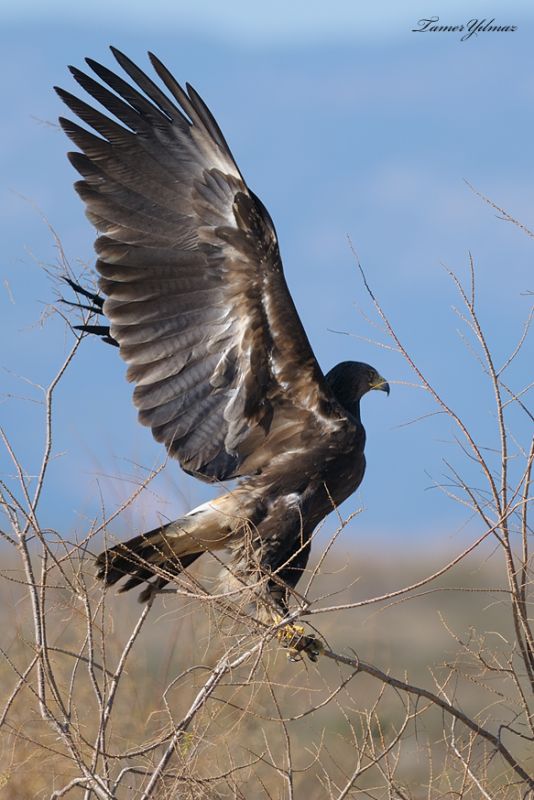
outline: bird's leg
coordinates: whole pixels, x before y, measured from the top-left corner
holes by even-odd
[[[289,660],[294,662],[301,659],[304,652],[312,662],[316,662],[323,649],[322,643],[314,637],[305,634],[304,626],[288,623],[278,631],[277,636],[281,646],[288,649],[288,656]],[[277,624],[281,622],[282,617],[276,614],[273,614],[274,619]]]

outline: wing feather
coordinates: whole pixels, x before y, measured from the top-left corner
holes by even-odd
[[[91,220],[101,233],[95,244],[101,289],[106,296],[104,312],[110,321],[110,332],[128,366],[128,378],[135,383],[134,398],[140,420],[186,469],[208,480],[226,479],[264,470],[273,455],[269,444],[283,441],[288,450],[298,437],[323,436],[340,426],[343,415],[316,361],[285,283],[274,224],[260,200],[247,188],[218,124],[193,87],[182,88],[159,59],[149,56],[166,92],[124,55],[113,48],[113,53],[133,84],[90,58],[86,62],[98,79],[71,67],[75,80],[107,113],[63,90],[57,91],[70,110],[96,133],[63,118],[60,123],[79,151],[68,155],[82,179],[75,184]]]

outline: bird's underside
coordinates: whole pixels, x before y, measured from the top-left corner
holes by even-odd
[[[343,362],[324,376],[316,360],[285,283],[274,224],[260,200],[248,188],[213,116],[191,86],[185,92],[156,57],[149,56],[166,92],[122,54],[112,49],[129,82],[91,59],[86,62],[100,80],[71,67],[72,76],[105,109],[104,113],[60,88],[57,93],[87,128],[63,118],[60,124],[79,150],[68,155],[82,178],[75,186],[99,235],[96,241],[99,287],[106,301],[82,289],[97,314],[103,313],[110,324],[81,326],[118,346],[135,388],[133,396],[140,420],[186,471],[209,483],[238,479],[234,487],[179,520],[104,551],[97,559],[99,575],[109,585],[126,578],[122,591],[151,580],[141,596],[145,600],[206,551],[230,550],[232,555],[224,584],[230,598],[251,585],[259,608],[284,611],[289,589],[295,586],[307,563],[312,532],[327,514],[355,490],[363,478],[365,433],[360,421],[359,405],[362,395],[374,388],[388,390],[386,382],[367,363]]]

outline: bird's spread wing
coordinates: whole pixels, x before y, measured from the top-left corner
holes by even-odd
[[[161,62],[151,55],[153,66],[169,93],[165,93],[127,57],[115,50],[114,55],[136,87],[96,62],[86,62],[103,83],[76,69],[70,69],[78,83],[117,119],[109,117],[62,89],[56,90],[68,106],[95,134],[64,118],[62,127],[81,152],[70,153],[71,162],[83,178],[75,187],[87,206],[87,215],[102,234],[96,241],[101,288],[107,298],[103,308],[135,386],[134,397],[140,420],[186,469],[210,480],[225,479],[262,469],[270,456],[266,444],[275,437],[286,443],[299,434],[314,435],[316,425],[334,425],[339,409],[316,361],[286,285],[273,223],[260,200],[248,189],[213,116],[193,88],[182,89]]]

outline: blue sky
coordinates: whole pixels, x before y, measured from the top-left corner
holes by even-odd
[[[484,376],[457,334],[462,324],[451,308],[458,303],[443,264],[465,276],[470,251],[477,263],[479,310],[500,360],[515,346],[526,314],[534,243],[516,228],[504,222],[467,187],[465,179],[527,225],[534,228],[533,166],[534,99],[533,14],[528,3],[430,3],[272,3],[263,7],[241,2],[163,3],[21,3],[3,12],[0,59],[4,99],[0,191],[3,249],[0,312],[2,320],[0,418],[30,474],[36,473],[42,438],[38,390],[27,381],[43,384],[52,377],[70,342],[59,317],[38,321],[54,297],[54,287],[39,265],[57,262],[57,251],[41,212],[55,229],[73,266],[91,265],[94,233],[71,186],[75,176],[64,155],[69,145],[54,123],[63,110],[51,87],[75,88],[65,65],[81,65],[86,54],[112,65],[107,45],[113,43],[146,67],[146,50],[155,50],[181,81],[191,81],[214,112],[251,187],[269,208],[278,230],[288,282],[318,358],[325,370],[347,358],[373,362],[392,383],[392,395],[366,397],[362,410],[368,433],[368,472],[359,494],[345,504],[347,513],[363,504],[366,513],[352,524],[346,541],[368,547],[389,543],[460,544],[466,513],[431,485],[446,475],[445,458],[461,467],[450,424],[436,416],[408,426],[404,424],[435,410],[429,398],[406,384],[414,379],[398,355],[366,341],[385,337],[364,318],[372,313],[346,239],[350,236],[372,284],[404,341],[449,402],[467,417],[487,448],[496,444],[496,429]],[[57,400],[55,451],[41,524],[80,535],[104,502],[109,512],[132,489],[132,478],[159,463],[163,455],[146,430],[137,425],[122,364],[113,349],[86,341]],[[113,529],[119,535],[153,525],[159,513],[173,517],[209,496],[209,489],[181,475],[177,465],[169,463],[162,478]],[[456,33],[412,34],[418,18],[438,15],[443,25],[496,16],[496,23],[517,25],[515,33],[484,33],[463,43]],[[529,381],[527,359],[509,374],[516,390]],[[13,470],[2,455],[0,471],[9,480]],[[518,437],[525,437],[524,421],[512,419]]]
[[[505,24],[534,18],[532,4],[526,0],[517,0],[507,3],[484,0],[473,0],[467,5],[464,0],[431,3],[407,1],[400,4],[394,0],[380,0],[372,4],[345,0],[320,1],[316,0],[274,0],[267,4],[255,4],[247,0],[233,0],[227,3],[210,0],[187,2],[172,0],[131,0],[127,3],[98,0],[73,4],[67,0],[50,0],[45,4],[35,0],[20,0],[3,11],[4,19],[34,24],[39,21],[67,20],[71,23],[114,27],[122,31],[140,30],[149,34],[165,31],[199,33],[243,45],[330,41],[398,38],[420,18],[439,15],[443,24],[455,24],[474,18],[499,17],[496,21]]]

